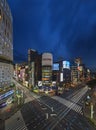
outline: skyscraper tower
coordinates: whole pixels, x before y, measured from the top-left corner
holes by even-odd
[[[12,17],[10,9],[8,4],[6,0],[0,0],[0,88],[1,90],[5,90],[7,86],[8,87],[10,85],[12,77],[13,77],[13,64],[12,66],[13,62],[12,64],[13,60],[13,32],[12,21]]]
[[[43,85],[48,85],[49,87],[52,82],[52,71],[53,59],[53,55],[50,53],[43,53],[42,56],[42,79]]]
[[[41,66],[41,61],[42,55],[37,53],[39,52],[35,51],[37,50],[30,49],[28,51],[28,59],[29,73],[29,88],[31,88],[37,85],[39,80],[40,82],[41,80],[42,74],[41,71],[42,73]]]
[[[78,69],[78,68],[80,65],[81,63],[82,65],[82,59],[79,57],[75,59],[75,63],[77,64],[77,68],[78,76],[78,82],[80,79],[80,73]]]

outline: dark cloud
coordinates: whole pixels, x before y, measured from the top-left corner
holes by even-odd
[[[14,48],[19,50],[20,52],[22,47],[24,53],[25,52],[26,52],[28,48],[32,48],[38,50],[39,52],[43,52],[48,51],[53,53],[55,58],[61,56],[67,58],[73,58],[77,56],[81,56],[86,64],[91,65],[96,64],[95,60],[96,54],[95,55],[96,45],[96,1],[94,0],[64,0],[15,0],[17,1],[12,0],[8,0],[9,3],[12,11],[13,16],[14,38]]]

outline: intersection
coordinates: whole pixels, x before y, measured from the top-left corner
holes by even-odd
[[[91,130],[95,130],[83,116],[82,111],[82,106],[78,105],[80,101],[81,102],[88,91],[88,86],[82,87],[74,92],[69,96],[65,98],[64,98],[57,96],[50,97],[45,95],[41,96],[35,94],[29,91],[29,90],[18,83],[17,84],[23,91],[26,96],[25,103],[18,113],[15,113],[19,116],[14,115],[13,116],[16,120],[18,116],[20,117],[19,123],[15,124],[17,123],[13,121],[12,117],[5,121],[5,130],[10,130],[14,128],[14,130],[30,130],[31,128],[35,130],[39,129],[42,130],[64,130],[65,127],[65,130],[69,129],[70,130]],[[8,127],[8,121],[12,123],[12,125],[9,125],[11,128]],[[16,81],[14,82],[16,83]],[[18,114],[19,112],[19,115]],[[79,123],[76,123],[77,122]],[[22,124],[24,125],[21,125]]]

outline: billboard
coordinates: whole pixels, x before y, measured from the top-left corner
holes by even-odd
[[[63,73],[60,73],[60,82],[63,82]]]
[[[52,70],[59,70],[59,65],[60,64],[56,63],[54,65],[53,63]]]
[[[38,86],[42,86],[42,81],[38,81]]]
[[[14,90],[11,90],[1,95],[0,96],[0,100],[1,100],[13,94],[14,94]]]
[[[70,69],[70,62],[68,61],[63,61],[63,69]]]

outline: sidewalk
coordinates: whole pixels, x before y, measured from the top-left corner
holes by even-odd
[[[27,130],[27,128],[23,119],[22,115],[20,111],[17,111],[15,114],[5,121],[5,130],[18,130],[16,129],[21,130]]]
[[[93,115],[93,119],[91,119],[91,103],[89,106],[85,106],[84,112],[84,116],[88,118],[91,123],[96,126],[96,89],[95,91],[93,90],[91,94],[91,102],[93,105],[93,111],[94,111]]]

